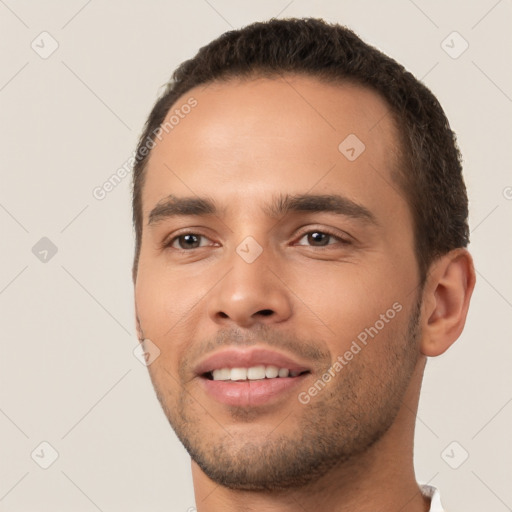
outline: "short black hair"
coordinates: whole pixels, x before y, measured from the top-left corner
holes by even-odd
[[[403,192],[412,213],[414,224],[415,247],[421,282],[425,280],[429,266],[439,256],[469,243],[468,200],[462,173],[461,158],[454,133],[439,102],[429,89],[397,62],[363,41],[351,30],[338,24],[332,24],[317,18],[289,18],[257,22],[240,29],[227,32],[200,49],[193,58],[182,63],[174,72],[163,93],[154,106],[148,118],[138,144],[133,171],[132,206],[136,243],[132,275],[135,283],[141,244],[143,222],[142,197],[149,142],[154,141],[155,134],[176,101],[191,89],[200,85],[237,78],[278,77],[289,74],[310,76],[329,83],[350,83],[364,86],[378,93],[387,103],[399,133],[399,165],[392,172],[393,178]]]

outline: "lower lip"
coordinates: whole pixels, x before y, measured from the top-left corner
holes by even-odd
[[[210,380],[206,378],[201,378],[200,380],[205,390],[212,398],[221,403],[234,406],[258,406],[282,398],[299,385],[308,374],[304,374],[296,377],[282,377],[270,379],[235,381]]]

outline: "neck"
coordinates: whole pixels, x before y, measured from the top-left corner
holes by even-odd
[[[233,490],[220,486],[208,478],[196,464],[192,461],[192,472],[197,512],[276,512],[295,512],[302,509],[312,512],[328,510],[335,512],[354,512],[364,510],[378,510],[382,512],[395,512],[400,509],[410,512],[425,512],[429,510],[429,500],[423,497],[416,481],[413,464],[413,452],[414,430],[419,394],[425,361],[424,357],[419,361],[400,410],[393,424],[379,440],[364,452],[336,467],[323,477],[303,487],[278,491],[266,492]]]

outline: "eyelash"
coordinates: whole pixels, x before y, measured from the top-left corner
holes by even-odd
[[[161,245],[161,249],[172,249],[176,251],[183,252],[190,252],[195,249],[201,248],[203,247],[194,248],[190,249],[174,248],[173,249],[172,244],[180,238],[189,235],[193,235],[197,237],[209,238],[206,236],[196,232],[188,231],[172,237],[169,241],[164,241]],[[305,236],[309,234],[316,233],[320,233],[328,236],[335,239],[343,245],[350,245],[353,243],[351,241],[345,238],[341,237],[337,234],[327,229],[311,229],[307,231],[300,233],[297,240],[301,240]],[[317,246],[309,245],[309,247],[313,247],[319,249],[326,249],[332,244],[328,244],[325,246]]]

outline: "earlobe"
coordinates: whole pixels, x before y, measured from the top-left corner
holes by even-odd
[[[437,259],[433,264],[424,287],[423,304],[421,354],[428,356],[437,356],[446,351],[459,337],[464,327],[471,297],[475,284],[475,272],[472,257],[466,249],[455,249]]]

